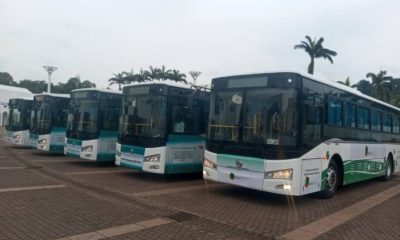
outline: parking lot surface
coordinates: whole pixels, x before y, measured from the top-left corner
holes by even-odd
[[[11,145],[0,141],[0,239],[314,239],[399,239],[400,225],[400,177],[395,175],[391,181],[372,180],[341,188],[332,199],[322,200],[315,195],[296,197],[289,197],[266,193],[223,184],[204,181],[200,174],[165,176],[141,173],[130,169],[120,168],[111,163],[98,163]]]

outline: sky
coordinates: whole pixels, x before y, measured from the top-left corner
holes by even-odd
[[[315,74],[336,81],[344,81],[348,76],[353,84],[364,78],[366,73],[387,70],[389,75],[400,78],[400,1],[395,0],[238,0],[39,0],[0,0],[0,72],[9,72],[17,82],[24,79],[41,80],[47,79],[47,74],[41,66],[48,65],[59,67],[53,74],[53,82],[65,82],[71,77],[79,75],[82,80],[89,80],[103,88],[108,86],[107,80],[116,72],[145,69],[149,66],[159,66],[164,65],[169,69],[177,69],[185,73],[189,71],[198,71],[203,72],[198,79],[199,84],[208,84],[214,77],[238,74],[282,70],[295,70],[306,71],[309,63],[309,58],[304,51],[292,48],[308,35],[313,38],[325,37],[324,47],[334,50],[339,54],[334,58],[334,64],[322,59],[316,61]]]

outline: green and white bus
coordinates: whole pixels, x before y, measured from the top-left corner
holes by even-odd
[[[60,153],[64,153],[64,143],[69,100],[69,94],[62,94],[42,93],[34,96],[34,99],[31,114],[29,133],[29,145],[34,148],[45,151]]]
[[[33,101],[33,97],[29,98],[30,97],[22,97],[20,98],[14,98],[9,100],[8,109],[9,107],[9,113],[5,128],[6,129],[5,136],[5,140],[10,143],[16,144],[18,145],[27,146],[29,141],[29,124],[32,105]]]
[[[123,103],[122,107],[116,157],[116,165],[136,169],[142,171],[160,174],[167,174],[201,172],[205,146],[205,139],[209,102],[209,91],[202,88],[164,82],[162,83],[151,83],[128,86],[123,88]]]
[[[332,197],[339,186],[353,183],[377,177],[381,177],[388,180],[393,172],[399,171],[400,148],[399,124],[400,120],[400,109],[366,95],[352,88],[327,80],[317,78],[311,75],[292,72],[276,72],[272,73],[231,76],[212,79],[209,126],[203,170],[204,179],[232,184],[248,188],[285,195],[303,195],[319,191],[324,198]]]
[[[122,101],[122,93],[109,90],[103,90],[91,88],[92,89],[79,89],[71,91],[71,98],[70,102],[65,143],[65,155],[96,161],[115,161],[115,153],[118,130],[118,124]]]

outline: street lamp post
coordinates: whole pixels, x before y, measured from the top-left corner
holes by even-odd
[[[43,66],[43,67],[48,74],[48,88],[47,92],[50,93],[51,91],[51,74],[58,69],[56,68],[58,67],[50,66]]]
[[[189,73],[190,75],[193,79],[193,85],[196,85],[196,81],[198,77],[201,73],[202,72],[196,71],[190,71]]]

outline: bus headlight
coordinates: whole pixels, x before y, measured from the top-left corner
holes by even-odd
[[[82,147],[81,150],[83,152],[93,152],[93,145],[87,145],[89,146]]]
[[[293,174],[293,169],[283,169],[285,170],[281,170],[266,172],[265,174],[265,178],[268,179],[279,179],[292,180]]]
[[[41,139],[41,141],[40,139],[38,143],[41,144],[47,144],[47,139]]]
[[[205,158],[204,157],[203,166],[214,169],[217,169],[217,164],[216,164],[213,162]]]
[[[147,156],[144,158],[144,162],[160,162],[160,158],[161,158],[160,154],[157,154],[153,155]]]
[[[20,135],[17,135],[13,136],[14,139],[19,140],[20,139]]]

